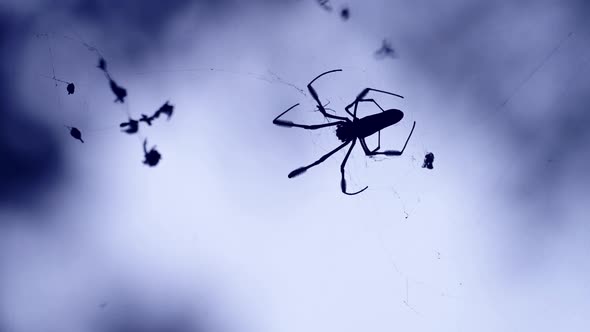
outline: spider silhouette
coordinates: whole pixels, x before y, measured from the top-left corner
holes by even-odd
[[[311,168],[318,165],[326,160],[335,153],[351,143],[351,145],[342,162],[340,167],[341,173],[341,189],[344,194],[351,195],[359,194],[368,188],[367,186],[360,190],[352,193],[347,192],[345,176],[345,167],[348,159],[358,139],[367,157],[372,157],[377,155],[394,156],[401,156],[404,151],[415,128],[415,121],[402,149],[400,151],[396,150],[392,150],[380,151],[380,131],[385,128],[397,123],[402,120],[404,115],[402,111],[397,109],[392,109],[384,110],[373,98],[366,98],[367,94],[372,91],[392,95],[403,99],[403,96],[386,91],[369,88],[363,89],[353,102],[346,106],[345,110],[352,118],[352,120],[347,117],[339,116],[328,113],[320,101],[318,93],[311,85],[322,76],[330,73],[342,71],[340,68],[322,73],[312,80],[307,86],[308,89],[317,104],[317,108],[324,117],[337,121],[314,125],[297,124],[287,120],[278,119],[300,104],[295,104],[279,115],[273,120],[273,124],[285,127],[294,127],[312,130],[333,126],[336,126],[336,136],[343,143],[323,156],[318,160],[306,166],[298,168],[289,173],[287,177],[292,178],[302,174]],[[378,106],[381,112],[361,118],[356,117],[358,104],[362,102],[371,102]],[[378,143],[376,148],[371,151],[368,147],[365,138],[376,133],[378,134]],[[353,108],[352,112],[349,110]]]

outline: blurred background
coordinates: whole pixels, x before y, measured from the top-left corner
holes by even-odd
[[[588,216],[590,141],[589,127],[590,8],[586,1],[408,1],[266,0],[72,1],[4,0],[0,5],[0,116],[0,332],[57,331],[157,332],[225,331],[527,331],[583,330],[590,322],[590,250]],[[341,194],[339,167],[346,149],[299,177],[288,180],[288,172],[314,161],[340,144],[331,128],[315,131],[273,126],[272,119],[295,103],[301,104],[284,118],[301,123],[325,123],[305,85],[320,73],[343,68],[313,83],[323,103],[340,114],[363,88],[371,87],[404,95],[404,100],[383,94],[372,95],[382,107],[402,109],[403,121],[382,131],[382,149],[400,149],[416,120],[416,128],[403,156],[367,159],[358,143],[346,167],[349,190],[369,189],[356,197]],[[133,136],[120,132],[119,123],[153,112],[168,100],[175,108],[171,120],[159,119]],[[106,59],[110,76],[129,93],[124,104],[116,103],[104,74],[97,68],[99,53]],[[163,155],[154,169],[143,164],[143,138]],[[71,138],[66,126],[80,128],[85,144]],[[434,170],[421,168],[426,153],[434,152]],[[360,117],[380,111],[368,103],[359,108]],[[53,81],[52,77],[76,84],[75,94],[67,95],[65,83]],[[394,53],[377,56],[386,39]]]

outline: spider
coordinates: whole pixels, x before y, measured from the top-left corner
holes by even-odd
[[[317,108],[324,117],[337,121],[314,125],[296,124],[291,121],[278,119],[292,109],[299,105],[299,103],[295,104],[279,115],[273,120],[273,124],[285,127],[294,127],[312,130],[333,126],[336,126],[336,136],[343,143],[314,162],[306,166],[301,167],[294,170],[288,174],[288,178],[292,178],[302,174],[311,168],[318,165],[326,160],[335,153],[351,143],[351,145],[342,162],[340,167],[341,173],[341,189],[344,194],[349,195],[354,195],[359,194],[368,188],[367,186],[360,190],[355,192],[348,192],[346,187],[345,174],[345,167],[348,159],[358,139],[367,157],[372,157],[377,155],[394,156],[401,156],[405,149],[414,130],[416,123],[414,122],[410,133],[401,151],[395,150],[380,151],[380,131],[402,120],[404,114],[401,110],[395,109],[384,110],[373,98],[365,98],[370,91],[387,94],[402,98],[403,96],[386,91],[369,88],[363,89],[353,102],[346,106],[345,110],[352,118],[352,120],[347,117],[334,115],[327,112],[324,106],[320,101],[318,94],[312,85],[316,80],[325,75],[330,73],[342,71],[342,69],[336,69],[321,73],[306,86],[317,104]],[[378,106],[381,112],[361,118],[356,117],[358,104],[362,102],[371,102]],[[377,146],[374,150],[370,150],[367,145],[365,138],[376,133],[378,134],[378,141]],[[352,112],[349,110],[353,108]]]

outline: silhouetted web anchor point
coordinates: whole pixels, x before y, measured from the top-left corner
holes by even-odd
[[[156,146],[152,147],[148,152],[147,147],[147,139],[145,139],[143,145],[144,155],[144,159],[143,163],[151,167],[153,167],[157,165],[161,159],[161,154],[156,150]]]
[[[357,141],[359,141],[366,155],[370,157],[375,155],[396,156],[402,155],[408,143],[415,128],[415,121],[401,151],[393,150],[380,151],[380,131],[399,122],[404,116],[403,112],[397,109],[391,109],[385,110],[372,98],[367,98],[368,92],[377,92],[403,98],[403,96],[393,93],[381,90],[370,88],[363,89],[353,102],[346,106],[345,110],[352,119],[328,113],[325,107],[321,102],[318,94],[312,85],[319,78],[327,74],[342,71],[340,68],[322,73],[312,80],[307,86],[311,95],[317,103],[317,110],[326,118],[330,119],[332,122],[311,125],[303,124],[298,124],[288,120],[279,119],[284,115],[291,110],[300,104],[295,104],[280,114],[273,120],[273,124],[284,127],[295,127],[310,130],[315,130],[328,127],[336,127],[336,136],[343,143],[314,162],[306,166],[301,167],[294,170],[288,174],[288,178],[293,178],[302,174],[312,167],[319,165],[341,149],[350,144],[350,146],[340,166],[341,174],[341,189],[344,194],[351,195],[355,195],[361,193],[369,187],[367,187],[355,192],[348,192],[345,177],[345,167],[348,159]],[[382,112],[362,118],[356,117],[358,104],[363,102],[369,102],[375,104]],[[364,139],[376,133],[378,134],[378,143],[376,149],[370,150]]]

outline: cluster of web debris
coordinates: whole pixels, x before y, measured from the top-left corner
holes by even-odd
[[[152,123],[164,114],[169,121],[174,111],[174,106],[167,101],[150,115],[143,114],[137,119],[132,117],[128,108],[125,109],[127,114],[127,120],[118,124],[123,132],[129,134],[137,134],[140,129],[139,123],[143,122],[148,126],[152,126]],[[99,56],[97,68],[102,71],[108,81],[108,85],[111,91],[115,95],[114,103],[125,104],[125,100],[128,96],[127,89],[117,83],[113,78],[107,67],[107,62],[103,56],[97,48],[82,41],[83,45],[90,51]],[[157,166],[162,158],[161,153],[154,146],[148,149],[148,140],[144,137],[142,146],[144,155],[143,163],[151,167]],[[74,82],[70,82],[56,77],[55,67],[53,63],[53,53],[50,43],[49,50],[52,73],[52,77],[47,77],[55,81],[56,88],[59,83],[66,84],[66,91],[68,95],[73,95],[76,90]],[[72,138],[84,143],[83,133],[77,126],[66,126]],[[36,34],[37,37],[46,37],[49,43],[49,34]]]

